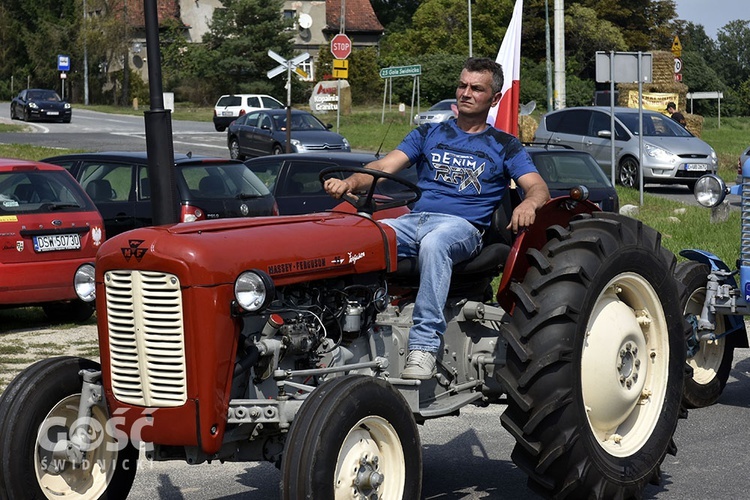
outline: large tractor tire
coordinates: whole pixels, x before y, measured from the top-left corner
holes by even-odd
[[[692,330],[687,342],[687,361],[692,369],[692,375],[686,378],[683,396],[684,403],[689,408],[699,408],[709,406],[715,403],[722,393],[729,377],[732,364],[734,347],[728,338],[724,337],[714,340],[699,340],[697,333],[698,320],[704,304],[709,266],[691,260],[678,264],[674,275],[684,286],[686,290],[685,296],[681,304],[686,318]],[[716,336],[726,332],[725,317],[716,314]]]
[[[86,422],[86,432],[92,442],[84,455],[84,463],[75,465],[61,457],[60,450],[55,451],[55,444],[70,437],[69,433],[72,423],[83,423],[77,416],[82,385],[80,370],[100,370],[99,363],[81,358],[59,357],[40,361],[31,365],[18,375],[5,390],[0,399],[0,499],[58,499],[62,498],[89,499],[126,499],[136,474],[138,451],[132,444],[118,441],[118,433],[108,426],[108,413],[105,406],[94,407],[90,421]]]
[[[420,499],[422,475],[422,459],[419,435],[411,410],[403,397],[383,380],[357,375],[332,379],[322,384],[303,403],[292,424],[286,440],[281,467],[281,495],[283,500],[307,499],[335,500],[361,498]]]
[[[508,406],[500,420],[517,441],[511,456],[514,462],[529,475],[529,487],[544,496],[559,498],[590,498],[603,499],[640,497],[646,484],[659,481],[659,468],[667,452],[676,453],[673,436],[679,417],[686,415],[680,404],[685,371],[685,338],[688,328],[679,305],[681,289],[673,274],[676,258],[661,246],[659,234],[638,221],[615,214],[601,213],[576,217],[567,228],[553,226],[547,230],[547,244],[540,250],[532,249],[526,254],[531,266],[522,283],[511,286],[516,301],[510,325],[502,333],[509,345],[506,366],[497,373],[508,393]]]

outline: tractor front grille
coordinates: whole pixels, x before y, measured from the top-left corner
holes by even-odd
[[[117,400],[134,405],[152,407],[175,407],[184,404],[187,398],[186,372],[182,300],[179,279],[174,275],[157,272],[119,270],[106,272],[104,276],[112,389]]]

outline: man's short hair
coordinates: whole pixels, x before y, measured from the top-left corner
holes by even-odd
[[[490,72],[492,76],[491,90],[495,93],[501,92],[504,84],[504,76],[502,66],[490,58],[469,58],[465,63],[463,69],[472,72]]]
[[[676,106],[674,102],[668,102],[667,105],[666,109],[669,110],[671,108],[677,109],[676,108]]]

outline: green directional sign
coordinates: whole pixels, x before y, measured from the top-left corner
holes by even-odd
[[[401,77],[408,76],[414,76],[421,75],[421,65],[413,65],[409,66],[391,67],[380,69],[380,77],[383,78]]]

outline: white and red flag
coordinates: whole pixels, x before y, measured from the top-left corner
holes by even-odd
[[[502,67],[504,71],[504,81],[501,100],[497,106],[492,108],[488,116],[488,123],[500,129],[518,137],[518,123],[520,99],[520,63],[522,19],[523,0],[516,0],[511,20],[500,47],[496,60]]]

